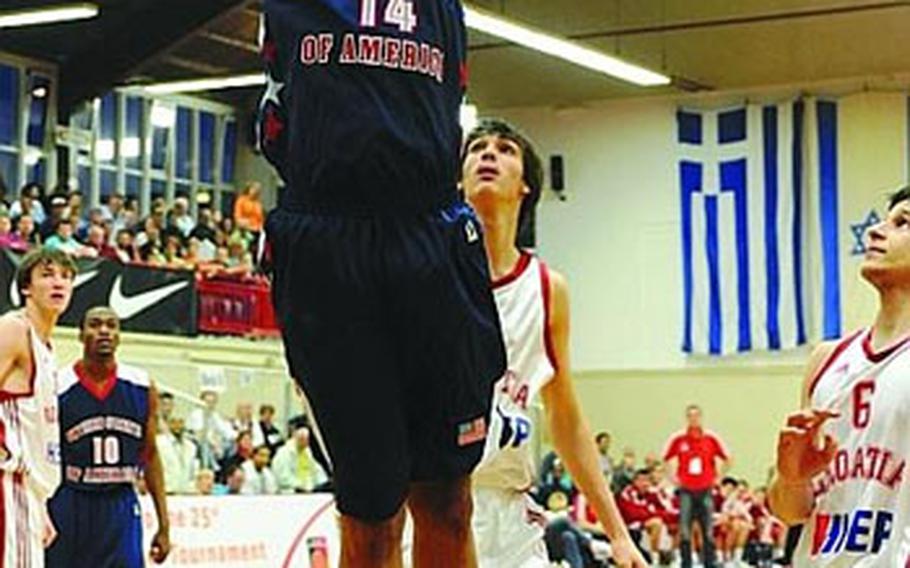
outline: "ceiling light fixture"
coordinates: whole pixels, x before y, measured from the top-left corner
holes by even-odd
[[[65,4],[34,9],[9,11],[0,11],[0,28],[20,27],[94,18],[99,14],[99,6],[91,3],[76,3],[74,4]]]
[[[260,86],[265,84],[265,76],[263,72],[231,76],[165,82],[147,85],[142,88],[150,94],[168,94],[210,91],[241,87]]]
[[[560,58],[575,64],[642,86],[656,86],[670,84],[671,78],[664,75],[585,46],[580,43],[561,38],[502,17],[493,13],[471,6],[465,5],[465,22],[468,27],[506,40],[519,45]]]

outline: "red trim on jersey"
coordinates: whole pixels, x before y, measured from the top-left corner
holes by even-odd
[[[809,385],[808,393],[811,398],[818,383],[822,376],[831,366],[844,350],[864,331],[861,329],[844,339],[833,349],[831,353],[822,365],[818,369],[815,373]]]
[[[551,331],[551,310],[550,306],[551,290],[551,282],[548,268],[544,262],[539,260],[542,297],[544,308],[544,340],[546,353],[549,360],[555,371],[559,370],[555,349],[553,343]]]
[[[74,363],[74,371],[78,378],[81,385],[93,396],[100,401],[104,401],[110,394],[117,382],[116,365],[110,370],[104,380],[100,383],[89,376],[85,370],[81,360]]]
[[[863,350],[867,358],[871,362],[876,363],[880,362],[910,341],[910,334],[888,346],[879,352],[875,352],[872,343],[873,328],[870,328],[868,332],[864,337],[862,343]]]
[[[524,251],[521,251],[519,260],[509,273],[500,278],[493,280],[491,285],[494,289],[499,288],[517,280],[524,272],[528,268],[532,255]]]

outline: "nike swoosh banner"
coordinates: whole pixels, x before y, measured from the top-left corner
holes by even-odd
[[[97,306],[110,306],[122,317],[122,330],[128,331],[173,334],[192,336],[197,335],[198,307],[194,272],[137,266],[127,266],[112,261],[95,259],[89,260],[81,259],[77,261],[79,275],[70,306],[61,319],[61,324],[76,326],[87,309]],[[20,256],[3,249],[0,253],[0,314],[19,306],[14,282],[16,269]]]

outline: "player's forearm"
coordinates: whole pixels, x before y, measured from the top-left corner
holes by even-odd
[[[591,432],[576,403],[550,409],[550,427],[556,449],[566,466],[573,480],[592,505],[609,539],[630,538],[608,485],[600,469],[598,454]]]
[[[146,483],[149,493],[152,497],[157,517],[159,530],[169,530],[169,519],[166,501],[166,491],[162,464],[158,452],[155,451],[151,454],[145,474]]]
[[[769,506],[774,516],[788,525],[797,525],[805,521],[811,514],[814,504],[814,498],[811,485],[808,481],[802,482],[791,482],[775,477],[768,492]]]

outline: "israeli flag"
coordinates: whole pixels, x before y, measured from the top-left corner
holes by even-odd
[[[837,106],[832,102],[798,100],[774,105],[750,105],[713,111],[681,110],[677,112],[684,311],[682,349],[687,353],[717,355],[754,351],[773,351],[795,347],[820,337],[829,338],[840,336],[840,284],[838,251]]]

